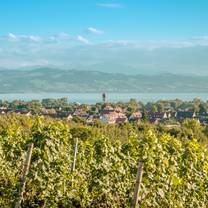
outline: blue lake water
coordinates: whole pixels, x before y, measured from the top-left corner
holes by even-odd
[[[188,94],[180,93],[169,93],[171,94],[164,93],[158,94],[160,93],[112,93],[106,94],[108,102],[112,102],[123,101],[123,102],[128,101],[132,98],[136,99],[145,103],[151,101],[156,101],[160,99],[166,100],[169,99],[174,99],[178,98],[187,101],[192,100],[195,98],[199,98],[204,101],[208,101],[208,93],[186,93]],[[102,94],[98,93],[38,93],[32,94],[34,93],[30,94],[0,94],[0,99],[2,100],[6,100],[10,101],[18,99],[19,100],[23,100],[27,101],[32,100],[40,100],[46,98],[53,98],[57,99],[58,98],[67,97],[70,103],[71,102],[76,102],[90,104],[100,102],[102,101]]]

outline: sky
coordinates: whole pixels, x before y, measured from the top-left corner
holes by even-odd
[[[208,0],[202,0],[102,0],[6,0],[0,2],[0,68],[16,68],[38,66],[43,66],[83,70],[97,70],[109,72],[134,73],[150,73],[172,72],[181,73],[208,74],[207,64],[208,32]]]

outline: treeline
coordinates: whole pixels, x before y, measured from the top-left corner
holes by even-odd
[[[208,110],[208,101],[203,101],[197,98],[196,98],[191,101],[184,101],[179,99],[171,100],[159,100],[155,102],[150,102],[144,103],[140,101],[136,101],[135,99],[131,99],[129,102],[125,103],[119,102],[114,104],[114,105],[119,106],[123,108],[127,108],[130,112],[133,111],[137,110],[136,109],[149,111],[154,112],[163,112],[168,110],[175,111],[183,111],[202,112],[207,112]]]
[[[14,207],[18,197],[18,191],[21,185],[19,180],[28,144],[34,144],[29,172],[26,178],[26,186],[23,194],[22,207],[76,207],[85,208],[130,207],[132,199],[137,170],[138,161],[142,160],[144,164],[144,170],[139,201],[140,207],[146,208],[151,207],[169,207],[173,208],[194,207],[199,208],[208,206],[208,152],[198,137],[198,133],[205,131],[191,121],[187,121],[183,125],[180,136],[171,136],[165,128],[144,123],[140,124],[109,125],[101,126],[88,126],[76,123],[69,123],[39,116],[27,117],[20,115],[4,115],[0,119],[0,207]],[[74,146],[78,137],[78,149],[75,170],[71,172],[71,166],[74,159]],[[189,130],[191,133],[185,132]]]
[[[140,111],[163,112],[168,110],[175,111],[189,111],[202,113],[203,112],[208,112],[208,101],[203,101],[197,98],[196,98],[191,101],[184,101],[179,99],[171,100],[159,100],[155,102],[149,102],[145,103],[132,99],[128,102],[124,102],[110,103],[111,107],[120,107],[126,110],[129,114],[136,111],[140,110]],[[106,104],[102,103],[102,102],[94,104],[83,104],[73,103],[69,102],[67,98],[53,99],[48,99],[44,99],[41,101],[37,100],[27,101],[19,100],[15,100],[10,102],[8,101],[4,101],[0,100],[0,107],[10,108],[16,110],[28,110],[34,113],[40,113],[42,108],[52,108],[58,110],[73,112],[77,107],[82,108],[92,114],[103,109]]]

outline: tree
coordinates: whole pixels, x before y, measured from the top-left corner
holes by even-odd
[[[148,122],[148,114],[145,108],[144,107],[142,114],[142,120],[146,122],[147,120]]]
[[[162,103],[158,103],[157,106],[158,113],[159,112],[163,112],[164,110],[164,105]]]
[[[205,113],[207,112],[207,108],[206,103],[200,103],[199,106],[199,112],[200,114]]]
[[[39,100],[33,100],[29,102],[28,102],[26,106],[28,108],[26,109],[30,111],[34,114],[39,114],[41,111],[42,106]]]

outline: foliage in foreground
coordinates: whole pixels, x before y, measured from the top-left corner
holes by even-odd
[[[73,158],[74,139],[71,135],[70,127],[64,123],[56,121],[52,122],[45,122],[41,119],[31,121],[30,131],[22,130],[21,123],[12,123],[5,128],[1,130],[0,139],[0,207],[13,207],[17,196],[17,191],[23,162],[28,142],[34,142],[34,148],[30,170],[27,179],[26,190],[24,196],[23,207],[97,207],[95,208],[104,207],[130,207],[132,195],[137,169],[138,159],[144,159],[144,171],[139,202],[142,207],[204,207],[208,207],[208,154],[203,146],[193,139],[180,140],[165,134],[161,135],[156,135],[149,131],[146,135],[142,138],[135,134],[130,135],[127,142],[121,143],[119,139],[97,136],[86,139],[79,139],[76,170],[71,174],[71,166]]]

